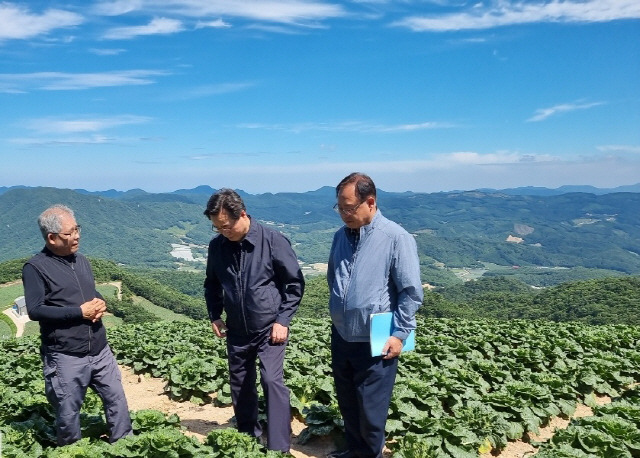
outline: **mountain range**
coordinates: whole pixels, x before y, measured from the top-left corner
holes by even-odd
[[[591,192],[575,192],[575,186],[548,190],[541,188],[517,188],[509,190],[485,190],[433,193],[398,193],[378,191],[379,208],[384,215],[401,224],[416,237],[425,281],[437,284],[447,281],[456,269],[492,272],[519,269],[519,273],[530,272],[547,275],[577,268],[591,270],[590,276],[639,274],[640,270],[640,192],[627,192],[640,186],[634,186]],[[78,222],[83,225],[82,250],[85,254],[133,266],[202,268],[208,242],[213,235],[210,222],[202,215],[207,199],[216,190],[208,185],[166,193],[150,193],[137,189],[124,192],[113,190],[100,192],[40,187],[22,187],[0,188],[0,261],[30,256],[44,245],[36,224],[37,215],[52,203],[64,203],[74,209]],[[290,238],[301,262],[310,264],[326,262],[333,234],[343,223],[332,209],[335,200],[335,188],[325,187],[304,193],[250,194],[240,191],[252,217],[278,228]],[[174,243],[189,246],[197,262],[181,261],[171,255]]]

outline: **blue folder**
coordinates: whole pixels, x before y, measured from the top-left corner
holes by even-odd
[[[381,356],[385,344],[393,331],[393,312],[386,312],[384,313],[370,314],[370,338],[371,352],[372,356]],[[402,352],[410,351],[415,349],[415,330],[412,330],[403,345]]]

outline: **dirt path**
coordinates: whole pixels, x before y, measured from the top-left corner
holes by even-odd
[[[25,325],[29,320],[28,316],[18,316],[12,308],[7,309],[2,312],[12,320],[16,327],[16,333],[15,337],[21,337],[23,334]]]
[[[521,458],[534,456],[538,452],[538,448],[532,446],[530,443],[519,440],[514,442],[509,442],[506,448],[497,456],[500,458]],[[541,428],[538,435],[532,434],[529,438],[533,441],[546,441],[552,437],[556,429],[565,429],[569,426],[570,419],[565,419],[558,417],[554,417],[545,428]],[[575,412],[571,418],[579,418],[593,415],[592,409],[584,405],[578,405]],[[611,398],[605,396],[597,399],[598,404],[607,404],[611,402]],[[488,453],[479,455],[482,458],[493,458],[495,456]]]
[[[213,429],[230,427],[233,411],[231,407],[217,407],[212,404],[201,406],[188,402],[176,402],[169,399],[164,393],[164,382],[160,379],[138,375],[126,367],[121,367],[123,382],[129,405],[130,410],[154,409],[170,414],[174,413],[178,415],[182,424],[186,429],[186,433],[197,437],[201,440]],[[296,444],[296,438],[305,427],[300,421],[294,420],[292,424],[293,436],[291,454],[297,458],[320,458],[336,448],[330,438],[317,438],[304,445]],[[502,458],[522,458],[532,456],[538,450],[529,443],[522,441],[511,442],[497,457]],[[545,427],[540,429],[540,434],[531,437],[532,441],[548,440],[556,429],[563,429],[568,426],[569,420],[556,417]],[[592,415],[592,409],[580,404],[572,417],[576,418]],[[612,401],[607,397],[598,398],[598,404],[606,404]],[[480,458],[496,458],[491,454],[482,454]]]
[[[234,409],[230,407],[217,407],[211,404],[201,406],[188,402],[176,402],[169,399],[164,393],[164,382],[160,379],[136,375],[128,368],[121,366],[123,383],[130,410],[154,409],[170,414],[174,413],[178,415],[181,421],[181,425],[186,428],[186,433],[198,437],[201,441],[213,429],[230,427]],[[335,448],[330,438],[317,438],[304,445],[296,444],[296,438],[305,427],[301,422],[295,419],[292,423],[293,436],[291,454],[297,458],[304,458],[323,457]]]
[[[108,284],[116,287],[117,289],[117,298],[120,300],[122,300],[122,282],[120,281],[116,281],[107,283]]]

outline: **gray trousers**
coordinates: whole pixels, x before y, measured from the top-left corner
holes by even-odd
[[[113,442],[127,435],[132,434],[132,427],[127,403],[121,380],[121,375],[114,356],[108,344],[97,356],[79,356],[47,351],[43,356],[43,370],[45,382],[45,390],[47,398],[54,408],[56,416],[57,445],[66,445],[81,439],[80,416],[80,410],[86,395],[87,388],[91,387],[99,396],[103,402],[105,416],[110,433],[109,441]]]
[[[267,449],[288,452],[290,448],[291,432],[291,419],[289,389],[284,385],[283,366],[286,343],[274,345],[270,343],[271,327],[264,332],[250,336],[237,336],[229,334],[227,338],[227,344],[231,393],[238,430],[256,437],[262,436],[262,430],[258,421],[258,396],[256,386],[257,375],[256,368],[256,358],[260,363],[260,378],[266,402],[267,416]]]

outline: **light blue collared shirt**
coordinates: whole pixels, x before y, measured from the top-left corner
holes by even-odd
[[[404,341],[411,330],[416,328],[415,313],[422,303],[423,296],[417,247],[414,237],[396,223],[386,219],[378,209],[370,224],[360,228],[359,240],[356,245],[355,238],[344,225],[334,236],[329,259],[327,277],[330,294],[329,308],[333,324],[342,338],[351,342],[369,342],[370,314],[394,311],[392,335]]]

